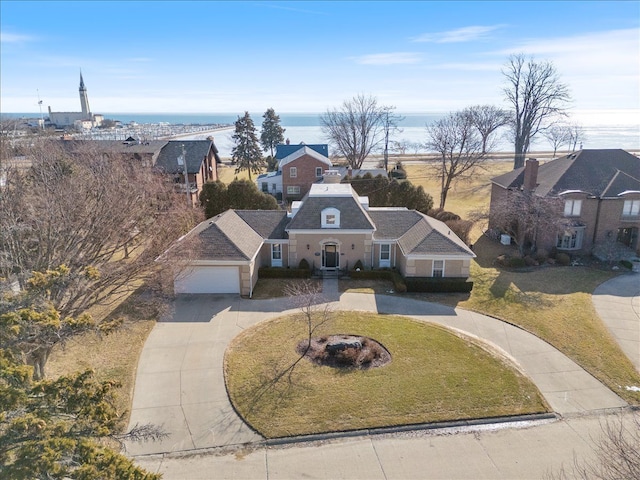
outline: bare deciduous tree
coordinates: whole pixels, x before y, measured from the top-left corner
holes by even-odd
[[[507,111],[491,105],[475,105],[465,109],[464,113],[470,116],[472,122],[479,132],[482,139],[482,154],[493,150],[492,136],[497,129],[511,123],[511,115]]]
[[[383,133],[383,149],[384,169],[388,172],[388,154],[390,135],[396,133],[400,133],[403,131],[398,127],[399,123],[406,118],[395,113],[394,114],[395,106],[386,106],[382,108],[382,114],[381,118]]]
[[[104,155],[87,147],[72,154],[65,151],[59,142],[44,141],[35,143],[26,153],[32,164],[28,170],[8,169],[5,184],[0,190],[0,276],[9,282],[16,281],[34,300],[29,303],[20,298],[21,306],[33,307],[37,310],[53,307],[63,319],[82,316],[91,306],[112,304],[131,292],[132,286],[139,285],[156,277],[160,268],[156,260],[173,241],[194,225],[199,214],[189,208],[177,197],[172,184],[148,168],[115,156]],[[51,350],[47,344],[43,354]]]
[[[575,151],[579,142],[581,146],[585,138],[584,130],[580,124],[576,123],[570,123],[567,128],[569,129],[568,138],[569,148],[573,151]]]
[[[349,166],[355,169],[359,169],[366,158],[382,139],[383,127],[383,117],[386,107],[379,106],[375,97],[360,94],[349,100],[345,100],[340,109],[329,110],[321,117],[322,131],[328,137],[338,155],[344,156]]]
[[[514,138],[514,169],[524,166],[524,162],[532,140],[544,125],[545,120],[564,114],[564,106],[571,99],[567,86],[561,82],[558,74],[553,64],[547,61],[537,62],[532,59],[527,60],[523,54],[510,56],[507,66],[502,72],[507,81],[507,85],[504,89],[504,93],[512,108],[512,126]]]
[[[440,158],[437,170],[437,175],[441,179],[440,208],[444,208],[448,192],[452,186],[453,182],[469,174],[487,158],[482,150],[483,143],[478,131],[474,124],[470,115],[464,111],[452,113],[427,127],[428,137],[427,147],[438,153]]]
[[[557,150],[563,145],[570,141],[571,137],[571,132],[569,127],[565,124],[559,123],[555,123],[543,131],[542,134],[549,142],[553,148],[553,157],[555,158]]]
[[[522,255],[524,255],[526,246],[531,245],[531,251],[535,251],[538,239],[541,234],[554,235],[564,226],[563,207],[563,201],[557,198],[541,197],[529,191],[515,191],[510,191],[500,200],[492,201],[490,216],[490,227],[499,229],[512,237]]]

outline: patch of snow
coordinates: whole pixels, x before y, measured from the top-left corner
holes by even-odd
[[[629,391],[640,392],[640,387],[634,386],[627,386],[624,388]]]

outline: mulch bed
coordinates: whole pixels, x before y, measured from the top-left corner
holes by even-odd
[[[296,348],[297,353],[304,356],[310,361],[316,364],[335,368],[352,369],[365,369],[381,367],[391,362],[391,354],[385,347],[375,340],[368,337],[353,335],[336,334],[332,335],[312,338],[310,344],[307,339],[300,341]]]

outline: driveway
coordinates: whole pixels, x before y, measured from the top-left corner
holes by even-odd
[[[290,310],[287,299],[247,300],[234,296],[195,295],[178,297],[171,312],[154,327],[145,344],[138,367],[130,425],[149,423],[163,426],[171,435],[162,441],[128,445],[128,454],[135,455],[197,451],[203,449],[249,444],[263,439],[247,427],[235,413],[228,399],[224,383],[222,362],[225,349],[229,342],[243,330],[262,321],[285,314]],[[340,295],[334,292],[332,304],[334,309],[372,311],[382,313],[399,314],[449,327],[480,339],[512,359],[535,383],[553,410],[561,416],[579,415],[627,406],[625,402],[580,367],[557,350],[538,338],[516,327],[480,314],[431,303],[391,296],[349,293]]]

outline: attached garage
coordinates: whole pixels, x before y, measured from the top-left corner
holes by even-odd
[[[239,267],[235,266],[192,266],[177,276],[174,283],[174,290],[176,294],[194,294],[217,293],[240,293],[240,280]]]

